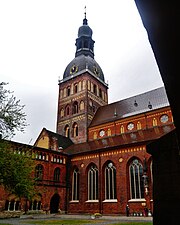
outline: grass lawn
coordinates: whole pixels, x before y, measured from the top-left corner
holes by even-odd
[[[69,225],[73,224],[78,225],[94,224],[98,225],[100,223],[105,222],[105,220],[50,220],[46,219],[48,220],[35,220],[21,221],[21,224],[23,225],[23,223],[30,224],[36,224],[53,225]],[[107,225],[153,225],[153,223],[151,222],[119,222],[115,223],[110,223]],[[13,224],[4,223],[0,223],[0,225],[11,225]]]
[[[125,222],[127,223],[123,222],[119,222],[119,223],[108,224],[111,225],[153,225],[153,223],[151,222]]]
[[[40,220],[32,221],[33,220],[29,221],[23,222],[25,223],[34,224],[38,224],[53,225],[63,225],[61,224],[66,225],[72,225],[70,224],[80,225],[93,223],[95,224],[99,223],[99,221],[85,220],[74,220],[70,219],[72,220],[42,220],[44,221]]]

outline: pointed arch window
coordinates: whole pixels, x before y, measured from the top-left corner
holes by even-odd
[[[77,93],[78,91],[78,84],[76,82],[74,85],[74,93]]]
[[[60,168],[55,168],[54,173],[54,181],[59,182],[60,180]]]
[[[78,102],[76,100],[73,104],[73,114],[79,113],[78,112]]]
[[[74,123],[73,126],[73,137],[77,137],[78,135],[78,127],[77,123]]]
[[[157,119],[155,118],[153,118],[153,126],[157,126]]]
[[[64,130],[65,134],[66,137],[70,137],[70,132],[69,125],[66,125]]]
[[[105,199],[108,200],[116,199],[117,198],[116,195],[116,169],[113,163],[111,162],[109,162],[105,168]]]
[[[134,159],[130,165],[129,168],[129,174],[130,190],[130,198],[133,199],[140,199],[144,198],[144,194],[143,177],[143,167],[141,163],[140,163],[138,159]]]
[[[41,180],[43,179],[43,166],[40,164],[38,164],[35,168],[35,177],[36,179]]]
[[[88,173],[88,200],[98,200],[98,170],[96,166],[94,165],[93,165],[89,168]]]
[[[71,91],[71,87],[69,85],[67,88],[67,96],[70,96]]]
[[[107,131],[107,135],[110,136],[111,136],[111,131],[110,127]]]
[[[72,179],[72,201],[79,201],[79,171],[76,167],[76,169],[74,169]]]
[[[139,120],[137,123],[137,130],[138,130],[142,129],[141,122]]]
[[[66,116],[70,115],[70,106],[68,104],[65,109],[65,112]]]

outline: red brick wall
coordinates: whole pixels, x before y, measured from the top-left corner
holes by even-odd
[[[73,213],[91,213],[100,212],[106,214],[124,214],[125,210],[126,204],[129,204],[131,211],[141,212],[143,209],[142,202],[133,203],[128,202],[129,198],[129,190],[128,169],[128,165],[129,161],[136,157],[143,163],[144,158],[150,161],[150,155],[146,151],[146,147],[138,145],[130,148],[111,150],[107,150],[104,152],[94,154],[84,155],[72,158],[72,169],[74,166],[78,167],[80,175],[80,196],[79,203],[75,203],[71,202],[69,203],[69,207],[68,212]],[[104,172],[102,172],[104,167],[109,160],[111,160],[116,168],[117,202],[109,203],[111,202],[104,202],[105,198],[104,181]],[[92,203],[86,202],[88,198],[87,195],[87,168],[92,162],[97,166],[99,173],[99,184],[101,187],[99,194],[99,199],[100,199],[99,203]],[[149,191],[150,196],[152,196],[151,187]],[[70,201],[71,201],[71,189],[70,191]],[[147,204],[149,204],[148,201],[147,199]],[[150,174],[147,175],[150,177]]]

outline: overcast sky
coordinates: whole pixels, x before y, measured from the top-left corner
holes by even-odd
[[[106,82],[109,84],[109,103],[110,103],[163,86],[163,83],[145,30],[135,4],[133,0],[50,0],[0,0],[0,81],[8,82],[10,84],[6,88],[14,91],[14,95],[20,100],[21,104],[25,105],[25,110],[28,126],[25,133],[18,133],[12,140],[33,145],[43,127],[55,132],[56,128],[58,89],[58,78],[62,79],[63,73],[67,64],[75,57],[75,40],[77,36],[78,29],[82,24],[84,16],[84,7],[86,4],[87,12],[88,25],[92,28],[93,32],[95,59],[101,67],[104,73]]]

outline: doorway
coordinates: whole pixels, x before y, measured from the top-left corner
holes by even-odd
[[[59,208],[60,196],[58,194],[54,194],[51,199],[50,204],[50,213],[58,213]]]

